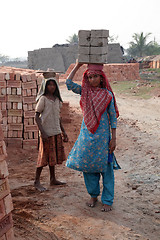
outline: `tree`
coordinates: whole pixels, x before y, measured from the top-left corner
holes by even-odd
[[[72,34],[74,35],[68,37],[70,38],[66,40],[69,44],[78,44],[78,35],[76,34]]]
[[[0,61],[2,64],[8,61],[9,59],[9,57],[5,55],[0,54]]]
[[[132,36],[133,39],[134,40],[129,43],[129,48],[127,50],[128,55],[136,57],[141,57],[149,55],[159,54],[160,52],[160,46],[154,41],[148,41],[148,39],[151,34],[151,33],[144,34],[142,31],[140,34],[136,33]]]

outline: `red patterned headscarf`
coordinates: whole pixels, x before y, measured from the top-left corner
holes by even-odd
[[[99,125],[100,121],[102,115],[105,111],[110,102],[111,102],[112,96],[108,91],[109,91],[112,92],[114,99],[114,103],[117,116],[118,118],[119,114],[118,109],[113,91],[105,74],[102,69],[103,69],[103,65],[89,64],[88,69],[84,72],[83,77],[82,84],[82,88],[80,104],[83,113],[85,125],[90,132],[94,134],[97,129]],[[101,88],[97,87],[92,87],[89,82],[88,80],[88,76],[92,74],[96,74],[102,76]],[[108,90],[107,92],[106,89]]]

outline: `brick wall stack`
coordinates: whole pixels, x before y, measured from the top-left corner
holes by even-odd
[[[22,74],[22,85],[23,105],[23,114],[24,120],[23,118],[24,123],[24,127],[23,138],[24,138],[23,143],[23,148],[26,149],[31,148],[29,149],[37,148],[38,130],[37,126],[34,119],[35,113],[36,100],[37,92],[37,77],[35,73],[31,73],[33,74]]]
[[[140,79],[139,70],[139,63],[127,63],[125,64],[104,64],[103,70],[105,73],[107,77],[110,82],[117,81],[127,81]],[[87,69],[87,65],[85,63],[77,72],[75,75],[74,80],[77,81],[82,81],[83,72]],[[75,64],[71,64],[65,74],[61,74],[60,79],[66,79],[73,68],[74,68]]]
[[[7,146],[16,147],[27,149],[36,149],[38,144],[38,129],[34,119],[35,114],[36,98],[39,88],[40,88],[43,77],[42,75],[37,73],[33,70],[25,69],[21,69],[6,67],[0,67],[0,109],[2,112],[3,119],[2,122],[2,128],[4,133],[5,141]],[[68,114],[67,118],[63,112],[63,117],[67,122],[70,118]],[[68,106],[65,102],[63,108]],[[58,82],[58,78],[56,76],[57,80]]]
[[[8,146],[12,145],[16,145],[18,144],[21,148],[22,146],[22,134],[23,130],[22,117],[22,92],[21,87],[22,85],[20,77],[21,77],[19,73],[13,73],[7,74],[6,72],[5,76],[6,84],[6,92],[7,110],[6,108],[7,114],[7,128],[8,126],[7,133],[7,144]]]
[[[11,213],[13,209],[12,199],[11,197],[10,190],[8,182],[8,171],[7,164],[5,160],[5,159],[7,155],[6,150],[6,146],[4,141],[4,137],[1,125],[0,126],[0,239],[5,240],[14,240],[13,226],[12,219],[12,213]],[[0,122],[2,122],[2,115],[0,110]]]

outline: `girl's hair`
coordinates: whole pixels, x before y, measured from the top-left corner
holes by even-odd
[[[46,95],[48,92],[48,84],[49,86],[50,82],[54,82],[54,83],[56,86],[56,88],[53,94],[55,96],[62,102],[63,102],[58,88],[56,81],[53,79],[51,79],[46,82],[46,83],[44,95]]]

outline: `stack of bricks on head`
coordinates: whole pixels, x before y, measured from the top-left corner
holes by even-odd
[[[12,199],[11,196],[8,181],[8,171],[7,164],[5,159],[7,155],[6,150],[6,146],[4,141],[4,137],[1,125],[0,126],[0,239],[5,240],[14,240],[13,226],[12,217],[12,213],[11,213],[13,209]],[[2,115],[0,110],[0,123],[2,120]]]
[[[38,129],[37,125],[35,121],[35,114],[36,98],[37,94],[42,82],[42,79],[44,79],[43,74],[38,73],[34,70],[26,69],[22,69],[7,67],[0,67],[0,109],[2,113],[2,129],[4,134],[6,145],[10,147],[22,148],[28,150],[37,149],[38,143]],[[63,103],[63,109],[70,106],[68,103]],[[67,115],[66,119],[69,117]]]
[[[84,30],[80,30],[78,34],[79,40],[79,45],[78,52],[79,50],[78,61],[81,63],[91,63],[102,64],[107,62],[108,43],[109,31],[110,30],[90,30],[92,31]]]

